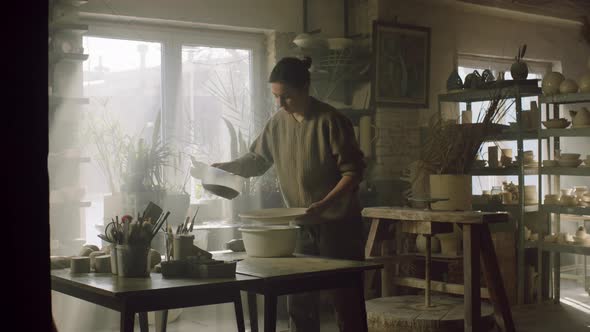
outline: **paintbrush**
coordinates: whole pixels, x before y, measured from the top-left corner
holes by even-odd
[[[200,206],[198,206],[194,216],[193,217],[190,224],[188,232],[192,232],[193,230],[194,223],[199,210]]]
[[[152,234],[152,240],[157,233],[167,219],[170,214],[170,211],[167,211],[165,215],[156,225]]]

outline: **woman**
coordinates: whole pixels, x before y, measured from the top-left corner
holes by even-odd
[[[211,165],[244,177],[261,176],[271,167],[275,166],[283,197],[288,207],[307,207],[307,218],[314,225],[302,225],[298,238],[297,253],[344,259],[362,260],[364,256],[360,207],[358,196],[358,188],[365,166],[350,120],[329,105],[319,101],[309,95],[311,59],[283,58],[275,66],[270,75],[271,90],[280,109],[268,122],[261,133],[251,145],[249,153],[233,161]],[[294,330],[308,332],[319,331],[319,295],[317,292],[289,296],[289,312]],[[361,314],[356,304],[358,300],[356,292],[342,289],[331,292],[340,331],[362,331]]]

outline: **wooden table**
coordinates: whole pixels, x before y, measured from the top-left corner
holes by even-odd
[[[248,291],[248,302],[252,332],[258,332],[256,301],[256,294],[262,294],[264,298],[264,332],[272,332],[276,331],[276,309],[278,296],[297,293],[339,288],[354,288],[358,290],[361,301],[357,305],[361,307],[362,317],[366,323],[366,314],[363,287],[363,275],[364,271],[382,268],[383,264],[298,255],[292,257],[270,258],[262,258],[248,257],[245,252],[239,253],[218,253],[213,255],[215,259],[231,260],[242,259],[237,264],[237,273],[254,277],[261,278],[263,282],[242,285],[242,290]],[[365,332],[367,328],[365,324]]]
[[[488,224],[500,222],[508,222],[509,215],[504,212],[454,211],[441,211],[396,207],[369,207],[362,210],[363,217],[371,218],[371,226],[366,246],[366,256],[371,256],[374,251],[375,242],[386,230],[384,226],[391,221],[401,222],[401,231],[427,235],[427,249],[429,249],[429,240],[431,235],[438,233],[452,231],[452,224],[457,224],[462,228],[463,236],[464,292],[464,331],[481,331],[480,255],[483,263],[484,273],[486,277],[490,298],[493,304],[497,323],[503,331],[515,331],[510,308],[501,276]],[[429,303],[430,292],[429,271],[430,250],[427,250],[426,265],[426,303]]]
[[[133,331],[135,313],[139,313],[141,331],[148,331],[147,318],[147,312],[204,305],[233,302],[235,308],[238,331],[245,331],[240,292],[241,288],[260,284],[260,280],[255,277],[237,274],[234,278],[216,279],[182,279],[163,278],[161,274],[152,273],[150,278],[125,278],[110,274],[98,273],[71,274],[69,269],[51,270],[51,288],[56,291],[121,312],[120,321],[120,332],[126,332]]]

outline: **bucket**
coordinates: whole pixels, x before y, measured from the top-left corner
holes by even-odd
[[[148,257],[150,246],[116,245],[117,267],[117,272],[120,277],[145,277],[149,276],[148,261]]]

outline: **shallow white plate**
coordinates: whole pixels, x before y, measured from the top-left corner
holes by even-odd
[[[265,209],[256,210],[238,214],[240,218],[248,220],[270,222],[288,222],[305,215],[306,208],[271,208]]]

